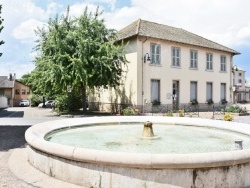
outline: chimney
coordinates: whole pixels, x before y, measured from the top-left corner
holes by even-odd
[[[12,79],[12,74],[10,73],[9,80],[12,81],[13,77]]]
[[[13,80],[17,79],[16,78],[16,73],[14,73]]]

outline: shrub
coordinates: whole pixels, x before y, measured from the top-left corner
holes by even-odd
[[[125,117],[126,116],[139,115],[139,109],[130,107],[128,107],[124,109],[123,108],[122,113]]]
[[[184,117],[184,109],[182,109],[178,111],[179,115],[179,117]]]
[[[208,99],[207,102],[207,104],[213,104],[214,103],[212,99]]]
[[[224,121],[232,121],[233,120],[233,116],[229,113],[226,113],[224,116]]]
[[[221,104],[226,104],[228,101],[226,99],[222,99],[221,102]]]
[[[36,108],[39,104],[39,103],[43,102],[39,99],[41,98],[37,95],[33,94],[32,95],[30,99],[31,101],[31,105],[32,107],[36,106]]]
[[[173,117],[173,112],[174,111],[171,110],[167,111],[166,116]]]
[[[162,103],[160,101],[156,100],[155,99],[152,103],[152,105],[160,105]]]
[[[55,105],[56,110],[60,112],[67,111],[74,111],[79,110],[82,106],[82,101],[80,96],[76,95],[75,95],[71,93],[71,95],[66,94],[62,95],[60,95],[56,96],[56,107]]]
[[[198,103],[197,99],[194,99],[190,101],[192,105],[197,105]]]
[[[247,113],[247,110],[245,106],[244,108],[237,105],[234,106],[231,106],[225,109],[225,112],[236,113]]]

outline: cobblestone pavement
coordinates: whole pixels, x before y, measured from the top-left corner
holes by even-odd
[[[57,119],[63,119],[57,116],[49,109],[44,109],[32,108],[26,107],[28,108],[13,108],[2,110],[0,110],[0,188],[27,188],[42,187],[46,187],[50,188],[50,186],[36,186],[32,183],[25,182],[25,181],[17,177],[10,168],[9,161],[12,155],[21,148],[25,148],[26,142],[24,138],[24,134],[27,128],[34,124],[46,121],[56,120]],[[235,116],[234,119],[235,122],[240,122],[250,124],[250,116]],[[200,118],[212,118],[212,112],[205,112],[200,114]],[[215,119],[222,119],[222,116],[217,115]],[[247,105],[248,110],[250,110],[250,105]],[[24,168],[23,171],[25,172],[27,169]],[[61,188],[63,186],[57,186]]]

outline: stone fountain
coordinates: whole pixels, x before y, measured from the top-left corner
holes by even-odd
[[[55,178],[78,185],[86,187],[126,187],[134,188],[143,187],[161,188],[172,187],[250,187],[250,181],[249,177],[250,171],[250,129],[249,125],[239,123],[205,119],[193,118],[188,118],[145,116],[123,116],[119,117],[114,116],[110,117],[75,118],[55,121],[38,124],[33,126],[27,130],[25,136],[29,146],[28,159],[31,165],[43,172]],[[97,143],[94,138],[93,146],[82,147],[65,143],[58,143],[52,142],[54,133],[61,137],[65,131],[75,131],[78,135],[70,137],[69,141],[72,142],[78,137],[79,128],[88,130],[89,132],[86,137],[80,138],[86,141],[93,136],[91,133],[102,132],[107,129],[109,133],[105,134],[108,139],[113,131],[123,124],[132,133],[136,132],[132,124],[136,123],[142,125],[144,121],[144,128],[142,137],[155,138],[154,133],[160,128],[160,124],[164,128],[175,128],[180,126],[185,126],[186,130],[194,128],[204,128],[199,134],[213,129],[221,131],[218,135],[224,132],[229,134],[228,138],[230,139],[230,134],[239,136],[239,140],[244,140],[244,148],[237,146],[237,150],[231,149],[220,151],[195,152],[181,153],[181,147],[186,148],[186,141],[181,141],[179,153],[171,153],[171,151],[163,153],[154,152],[144,148],[136,152],[129,150],[124,150],[123,144],[118,141],[112,142],[113,150],[109,150],[110,144],[106,144],[107,148],[94,148]],[[155,140],[138,138],[139,142],[135,142],[135,147],[140,143],[150,145],[157,141],[163,145],[171,144],[172,140],[163,141],[166,136],[170,137],[169,129],[160,131],[156,133],[161,137]],[[213,134],[207,138],[198,140],[193,142],[206,144],[207,140],[211,139],[218,140],[220,136],[216,137]],[[125,145],[131,138],[134,144],[134,140],[129,135],[125,137]],[[119,138],[119,131],[112,134]],[[178,130],[176,139],[182,136]],[[122,134],[129,132],[125,129]],[[195,137],[191,135],[186,135],[190,138]],[[152,124],[154,124],[154,132],[152,129]],[[101,138],[100,145],[104,142]],[[235,144],[233,139],[232,146]],[[114,126],[109,128],[110,125]]]

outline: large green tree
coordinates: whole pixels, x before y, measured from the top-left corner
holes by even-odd
[[[4,28],[2,24],[4,20],[1,16],[2,11],[1,13],[2,7],[2,5],[0,5],[0,33],[1,33],[3,28]],[[0,45],[4,44],[4,41],[2,40],[0,40]],[[2,53],[0,53],[0,58],[2,55]]]
[[[123,68],[127,62],[125,58],[124,47],[121,45],[115,45],[115,30],[107,29],[102,18],[100,19],[101,12],[97,9],[94,14],[86,8],[82,15],[78,18],[71,19],[69,16],[69,8],[66,15],[59,18],[58,16],[54,19],[50,20],[47,28],[41,28],[36,31],[39,38],[36,48],[39,54],[35,61],[36,67],[31,76],[36,90],[43,91],[44,93],[53,92],[57,94],[66,92],[67,86],[71,86],[73,91],[78,92],[80,87],[82,95],[82,106],[85,111],[86,109],[86,92],[87,88],[91,89],[101,87],[114,87],[120,84],[123,73]]]

